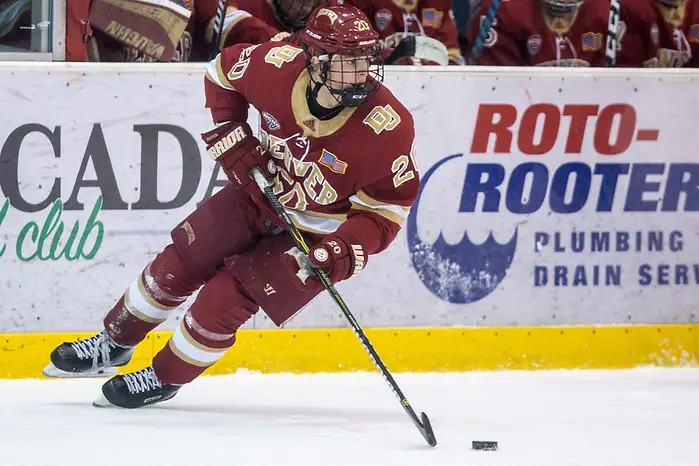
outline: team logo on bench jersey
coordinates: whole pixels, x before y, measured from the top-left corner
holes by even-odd
[[[384,31],[392,20],[392,14],[390,10],[386,9],[381,9],[375,13],[375,20],[376,26],[379,31]]]
[[[527,42],[527,49],[530,55],[533,56],[539,53],[541,49],[542,42],[542,38],[537,33],[536,35],[530,36]]]

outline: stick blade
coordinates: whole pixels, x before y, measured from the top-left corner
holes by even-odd
[[[421,419],[423,430],[422,428],[422,433],[429,446],[433,447],[437,445],[437,441],[429,419],[423,411],[421,414]]]
[[[429,61],[435,62],[442,66],[447,66],[449,63],[448,48],[441,42],[433,38],[426,36],[415,36],[414,55],[418,58]]]
[[[447,66],[449,63],[449,59],[447,47],[440,41],[426,36],[408,36],[401,41],[385,61],[385,64],[389,65],[394,64],[397,60],[407,57],[412,57],[428,61],[435,62],[442,66]]]

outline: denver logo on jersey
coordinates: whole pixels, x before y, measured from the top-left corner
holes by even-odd
[[[590,51],[594,52],[602,48],[602,34],[600,33],[587,32],[587,33],[582,34],[582,50],[585,52]]]
[[[321,164],[329,168],[334,172],[340,174],[345,174],[348,164],[345,162],[339,159],[333,154],[325,149],[323,149],[320,159],[317,161]]]

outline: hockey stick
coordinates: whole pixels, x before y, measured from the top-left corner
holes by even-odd
[[[209,60],[213,60],[217,56],[219,52],[219,46],[220,36],[222,32],[226,7],[226,0],[219,0],[215,19],[213,29],[209,53]]]
[[[478,36],[476,37],[467,62],[470,65],[474,65],[482,49],[483,48],[491,27],[495,19],[497,11],[501,3],[501,0],[492,0],[486,15],[481,23]]]
[[[423,411],[420,420],[377,353],[329,278],[323,270],[314,268],[316,274],[326,289],[343,312],[353,329],[355,334],[362,344],[372,360],[383,376],[422,435],[430,446],[434,447],[437,443],[434,433],[427,415]],[[253,167],[250,172],[254,180],[270,202],[272,206],[291,234],[300,250],[308,254],[309,248],[301,234],[291,220],[287,212],[274,193],[272,185],[257,167]]]
[[[616,63],[616,55],[618,48],[618,30],[620,19],[620,0],[611,0],[610,5],[606,46],[605,55],[605,67],[614,67]]]
[[[435,62],[442,66],[447,66],[449,63],[449,59],[447,47],[441,42],[427,36],[410,36],[403,38],[391,53],[385,60],[385,65],[391,65],[401,58],[410,57]]]

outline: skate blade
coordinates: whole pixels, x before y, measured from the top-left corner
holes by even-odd
[[[117,368],[113,367],[103,369],[99,369],[95,371],[77,372],[68,372],[58,369],[51,362],[43,369],[42,374],[47,377],[56,378],[106,378],[114,376],[117,372]]]
[[[123,409],[109,402],[103,394],[100,394],[98,397],[93,400],[92,404],[94,407],[101,408],[110,408]]]

